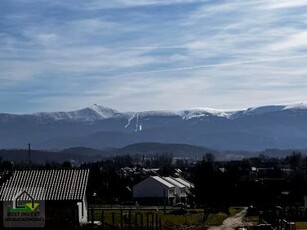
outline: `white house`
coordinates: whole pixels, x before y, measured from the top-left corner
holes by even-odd
[[[183,184],[178,182],[178,181],[171,177],[163,177],[163,179],[175,186],[175,194],[176,200],[175,198],[175,203],[181,202],[186,203],[187,201],[187,186]]]
[[[162,205],[165,204],[169,204],[169,205],[173,204],[175,196],[175,186],[162,178],[158,176],[151,176],[146,179],[140,182],[133,187],[133,198],[141,203],[147,203],[158,204]]]

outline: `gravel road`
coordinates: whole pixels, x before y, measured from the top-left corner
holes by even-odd
[[[217,226],[211,227],[207,230],[234,230],[238,227],[246,226],[250,226],[253,224],[251,223],[244,222],[244,216],[246,215],[247,209],[247,207],[240,212],[231,217],[228,218],[224,220],[222,225],[221,226]]]

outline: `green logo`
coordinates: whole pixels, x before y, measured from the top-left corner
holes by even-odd
[[[10,209],[11,212],[33,212],[39,207],[40,203],[35,202],[33,197],[27,192],[26,191],[22,191],[14,197],[13,204],[13,208]],[[26,200],[30,200],[30,202],[23,202],[24,197],[25,197],[29,198]]]

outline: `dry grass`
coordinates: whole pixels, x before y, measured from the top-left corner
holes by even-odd
[[[142,210],[138,211],[143,215],[143,225],[146,226],[146,217],[147,213],[152,213],[154,217],[153,223],[157,221],[155,219],[157,215],[161,220],[164,229],[175,229],[179,230],[184,229],[205,229],[209,226],[217,226],[221,225],[226,218],[235,214],[241,210],[233,208],[229,208],[230,215],[220,212],[216,214],[210,213],[206,221],[204,223],[203,218],[204,214],[203,209],[189,210],[184,214],[182,213],[173,213],[170,211],[164,214],[164,211],[156,211]],[[114,217],[115,225],[118,226],[120,225],[120,210],[104,210],[104,223],[111,225],[112,223],[112,213],[114,213]],[[95,221],[101,221],[102,211],[100,210],[94,210],[94,217]],[[126,218],[126,221],[123,220],[123,225],[128,224],[129,210],[123,210],[123,214]],[[131,224],[135,224],[135,210],[131,210]],[[152,223],[151,215],[149,218],[149,224]],[[138,224],[140,224],[140,213],[139,215]],[[91,213],[89,213],[89,219],[91,219]]]

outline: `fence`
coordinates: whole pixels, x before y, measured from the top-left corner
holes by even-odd
[[[155,213],[151,211],[138,210],[130,209],[129,210],[123,209],[113,210],[115,209],[109,210],[93,208],[89,208],[89,221],[92,225],[96,224],[101,229],[139,229],[162,230],[162,222],[161,218],[158,213]]]

